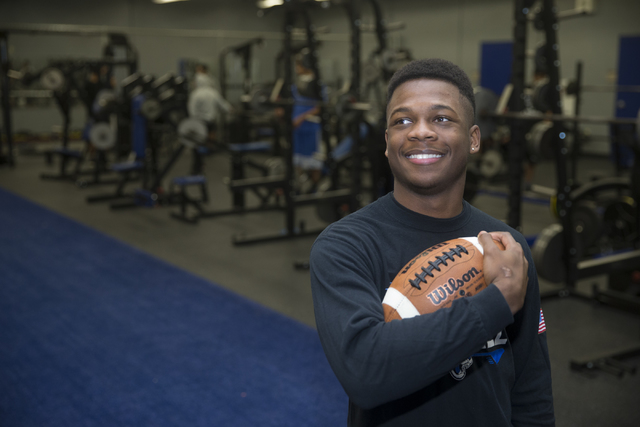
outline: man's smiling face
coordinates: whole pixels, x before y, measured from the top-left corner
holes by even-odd
[[[472,147],[479,148],[479,130],[473,123],[473,113],[471,103],[461,95],[457,87],[450,83],[441,80],[425,79],[415,79],[403,83],[395,89],[387,107],[386,155],[395,179],[394,193],[398,196],[443,194],[455,188],[462,190],[464,186],[467,159]]]

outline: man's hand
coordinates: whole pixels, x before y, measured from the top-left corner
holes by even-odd
[[[509,232],[494,232],[488,233],[483,231],[478,234],[478,239],[484,250],[484,259],[483,263],[484,277],[487,284],[495,284],[504,296],[513,314],[519,311],[524,304],[528,281],[528,262],[525,257],[521,246]],[[506,249],[502,251],[492,240],[500,241]]]

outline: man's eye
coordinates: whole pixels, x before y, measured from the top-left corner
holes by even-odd
[[[440,116],[436,118],[436,121],[441,122],[446,122],[450,121],[450,119],[446,117]]]
[[[401,118],[395,121],[396,124],[402,124],[402,125],[411,123],[410,119],[406,118]]]

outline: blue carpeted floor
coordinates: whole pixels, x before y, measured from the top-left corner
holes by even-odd
[[[95,231],[0,189],[0,427],[57,426],[234,426],[335,426],[346,424],[347,398],[327,364],[315,331]]]

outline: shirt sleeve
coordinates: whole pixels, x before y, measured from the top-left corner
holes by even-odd
[[[510,309],[499,290],[493,285],[472,297],[456,300],[450,308],[439,310],[433,313],[399,321],[385,322],[379,291],[379,278],[374,277],[375,266],[380,260],[373,259],[356,243],[334,233],[319,238],[313,246],[310,259],[312,287],[317,328],[325,353],[334,372],[351,400],[360,407],[368,409],[408,395],[430,385],[451,370],[513,321]]]

